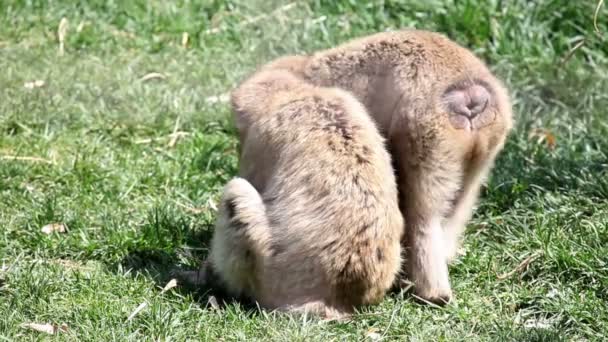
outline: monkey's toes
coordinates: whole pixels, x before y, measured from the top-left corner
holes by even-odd
[[[421,291],[415,291],[418,301],[426,304],[431,303],[440,306],[444,306],[448,304],[452,301],[453,296],[451,290],[446,290]]]

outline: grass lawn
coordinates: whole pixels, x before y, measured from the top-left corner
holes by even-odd
[[[455,0],[421,2],[412,0],[336,1],[188,0],[78,1],[0,0],[0,340],[216,340],[389,340],[450,341],[454,340],[597,341],[608,339],[608,8],[605,4],[597,14],[597,33],[594,27],[595,1]],[[450,270],[457,301],[443,308],[420,305],[406,294],[391,295],[379,306],[362,309],[351,323],[333,323],[248,309],[233,303],[218,311],[208,306],[206,293],[177,287],[161,292],[174,268],[193,268],[206,254],[221,188],[238,171],[237,141],[228,106],[220,97],[258,64],[281,54],[311,52],[367,33],[411,26],[443,32],[483,57],[512,90],[517,123],[468,228],[463,255]],[[67,324],[67,331],[52,336],[21,326],[25,323]],[[45,234],[41,228],[52,223],[64,224],[68,232]],[[129,317],[142,302],[146,306],[129,321]]]

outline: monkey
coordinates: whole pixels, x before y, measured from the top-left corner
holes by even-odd
[[[413,281],[416,295],[437,304],[446,304],[453,296],[449,280],[448,265],[457,255],[465,227],[471,217],[482,185],[486,180],[513,126],[513,117],[508,91],[500,80],[495,77],[485,64],[470,51],[441,34],[423,30],[405,29],[397,31],[377,33],[351,40],[336,47],[306,55],[296,55],[280,57],[262,66],[262,70],[289,70],[302,79],[316,86],[335,87],[351,92],[365,107],[388,142],[397,177],[400,209],[404,218],[405,230],[402,243],[405,256],[403,275]]]
[[[345,90],[328,87],[316,87],[303,81],[287,70],[259,71],[242,82],[230,94],[236,125],[242,141],[239,175],[226,184],[220,202],[208,263],[223,284],[227,292],[236,297],[253,298],[262,308],[299,313],[309,313],[330,319],[347,319],[357,307],[377,304],[392,287],[401,268],[401,240],[403,232],[403,219],[399,210],[396,180],[385,142],[363,105]]]

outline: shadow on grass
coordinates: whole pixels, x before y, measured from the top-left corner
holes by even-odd
[[[206,263],[207,251],[212,235],[212,226],[208,224],[201,228],[192,223],[191,217],[167,207],[157,207],[151,211],[148,220],[143,226],[133,244],[129,246],[126,256],[119,262],[123,269],[127,269],[154,281],[158,287],[162,288],[173,279],[177,279],[179,286],[173,290],[184,296],[190,296],[197,302],[204,306],[209,304],[214,305],[238,304],[245,309],[256,309],[255,304],[246,298],[234,297],[228,294],[218,280],[217,275],[212,272]]]
[[[523,146],[516,141],[510,141],[505,150],[499,157],[492,172],[490,185],[482,190],[483,201],[492,207],[494,211],[506,211],[520,201],[541,192],[556,192],[564,194],[572,194],[600,200],[608,200],[608,158],[603,151],[608,149],[604,142],[592,142],[587,144],[595,147],[595,153],[584,153],[585,146],[576,146],[568,151],[550,151],[544,146]]]

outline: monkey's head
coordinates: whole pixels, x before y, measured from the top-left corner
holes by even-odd
[[[286,70],[263,70],[254,74],[243,82],[235,89],[231,93],[231,102],[235,117],[237,127],[240,131],[245,130],[249,127],[252,118],[262,116],[272,112],[272,107],[280,103],[282,99],[287,98],[286,92],[291,92],[305,86],[303,82],[290,72]]]
[[[285,92],[290,92],[296,89],[304,83],[290,72],[286,70],[276,69],[278,70],[263,70],[254,74],[243,82],[235,89],[231,92],[231,101],[233,106],[237,111],[254,112],[266,111],[276,97],[280,97]]]

